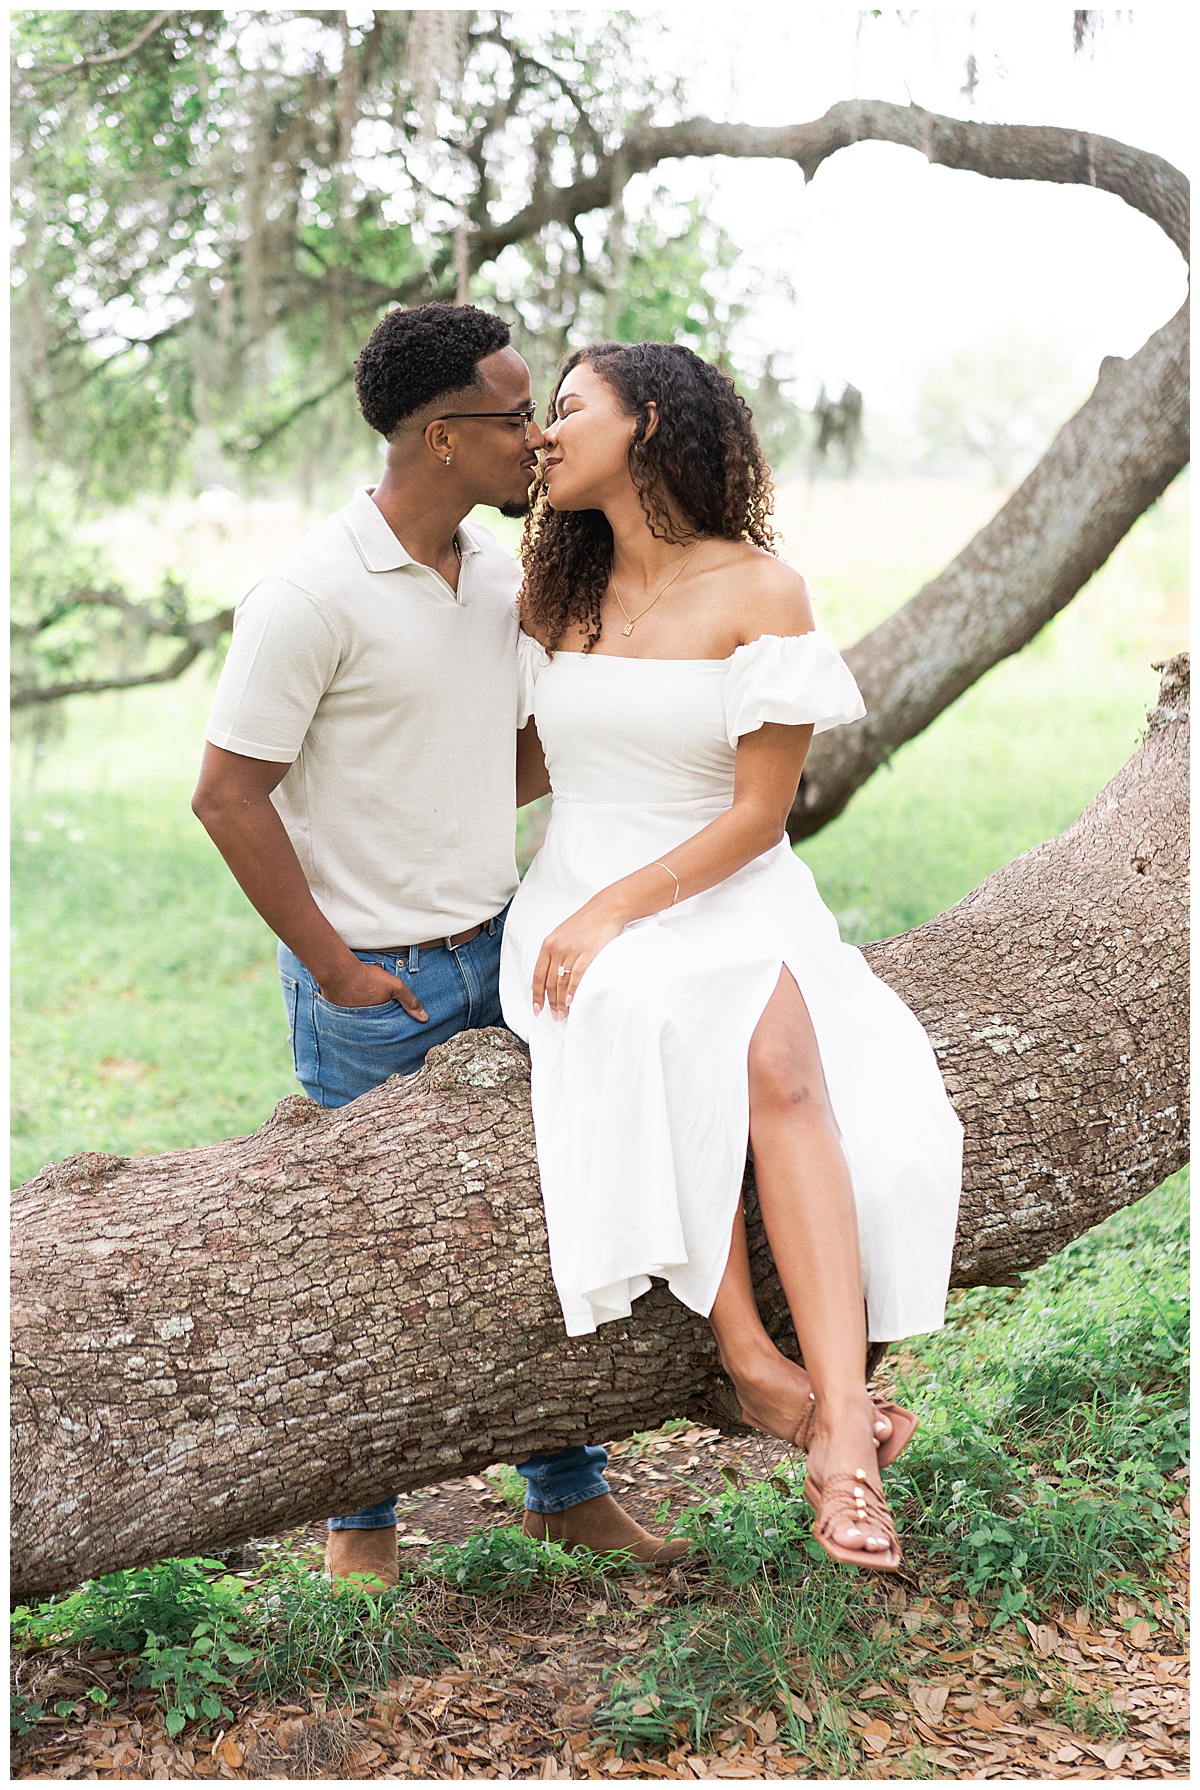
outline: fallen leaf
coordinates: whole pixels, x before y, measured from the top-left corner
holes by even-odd
[[[244,1762],[244,1756],[241,1748],[230,1735],[222,1743],[220,1749],[220,1756],[224,1763],[233,1769],[240,1769]]]
[[[871,1751],[877,1755],[885,1749],[892,1737],[892,1729],[885,1723],[875,1718],[861,1732],[861,1738]]]
[[[927,1722],[936,1723],[941,1717],[945,1708],[949,1689],[948,1685],[931,1685],[914,1679],[909,1681],[908,1690],[911,1701],[918,1712]]]
[[[1151,1630],[1148,1623],[1143,1619],[1134,1623],[1132,1628],[1129,1632],[1129,1641],[1135,1648],[1142,1649],[1147,1647],[1151,1638]]]
[[[770,1709],[749,1724],[757,1734],[763,1746],[768,1746],[774,1742],[778,1733],[778,1723],[774,1713]]]
[[[1124,1762],[1128,1748],[1121,1742],[1104,1755],[1103,1762],[1106,1769],[1115,1770]]]

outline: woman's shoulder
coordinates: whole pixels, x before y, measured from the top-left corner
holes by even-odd
[[[748,543],[737,543],[741,550],[731,561],[737,572],[735,585],[736,621],[739,644],[747,644],[764,635],[793,636],[813,631],[815,623],[805,581],[801,574],[783,560]]]

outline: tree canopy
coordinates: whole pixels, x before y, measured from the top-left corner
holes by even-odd
[[[641,41],[655,29],[629,14],[549,15],[544,28],[524,33],[503,13],[377,11],[360,27],[341,12],[26,12],[15,19],[16,423],[21,461],[63,461],[88,492],[114,501],[189,474],[202,484],[231,459],[275,471],[316,449],[327,459],[360,433],[348,380],[354,356],[371,324],[387,305],[466,295],[510,314],[539,376],[548,374],[572,336],[680,339],[724,360],[737,307],[733,246],[696,204],[660,201],[625,216],[619,146],[633,124],[678,115],[679,97]],[[595,206],[561,218],[543,214],[548,193],[601,177]],[[320,435],[292,428],[320,406]]]

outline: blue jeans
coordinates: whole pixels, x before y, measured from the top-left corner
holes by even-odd
[[[403,953],[355,952],[362,962],[378,964],[407,981],[419,995],[429,1020],[418,1023],[396,1001],[360,1008],[342,1008],[325,1000],[302,962],[280,942],[278,960],[296,1077],[310,1097],[329,1109],[344,1105],[396,1074],[416,1074],[430,1049],[467,1029],[504,1025],[498,995],[498,972],[504,917],[502,913],[464,946],[440,946]],[[543,1513],[558,1512],[609,1492],[603,1474],[608,1459],[603,1447],[580,1446],[530,1458],[516,1468],[526,1482],[526,1508]],[[328,1521],[331,1529],[373,1529],[396,1524],[396,1506],[393,1498]]]

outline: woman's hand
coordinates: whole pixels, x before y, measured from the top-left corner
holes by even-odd
[[[533,1009],[537,1015],[547,1002],[555,1019],[565,1019],[581,977],[598,953],[622,931],[625,923],[610,906],[595,898],[559,925],[544,940],[535,968],[532,984]]]

